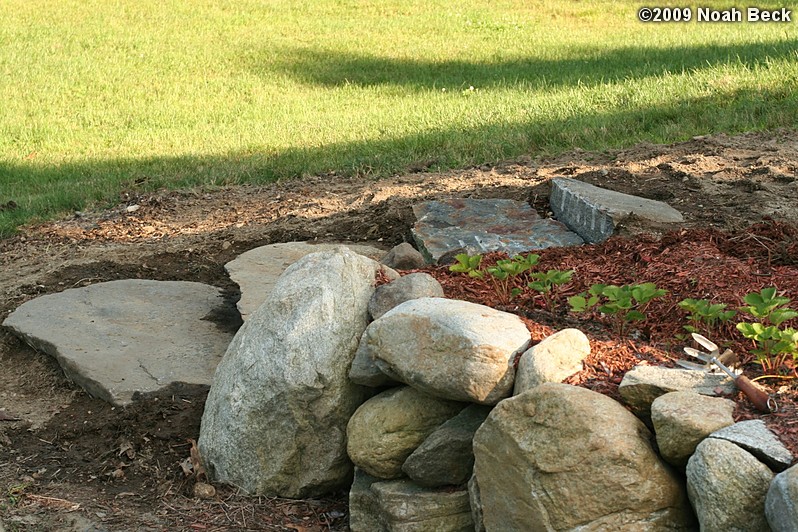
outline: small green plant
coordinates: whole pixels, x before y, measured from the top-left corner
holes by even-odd
[[[756,346],[752,351],[763,368],[767,370],[780,366],[788,356],[798,360],[798,331],[791,327],[780,327],[784,322],[798,317],[798,311],[785,307],[791,300],[785,297],[777,295],[776,287],[763,288],[759,293],[749,293],[743,298],[747,305],[739,309],[758,319],[757,323],[741,322],[735,326],[745,337],[752,340]]]
[[[667,294],[666,290],[657,288],[654,283],[641,283],[643,284],[618,286],[614,285],[594,284],[587,292],[567,298],[573,312],[584,312],[597,305],[600,313],[611,317],[616,331],[619,335],[623,335],[627,323],[634,321],[642,321],[646,319],[645,310],[651,301]]]
[[[533,280],[526,285],[531,289],[540,293],[548,311],[553,312],[559,293],[561,286],[571,281],[574,271],[572,270],[549,270],[546,272],[536,272],[529,275]]]
[[[479,269],[483,256],[478,254],[474,256],[464,253],[455,256],[456,263],[450,266],[449,270],[456,273],[465,273],[474,278],[483,278],[483,272]]]
[[[540,255],[530,253],[526,256],[517,255],[509,259],[498,260],[495,265],[483,269],[479,269],[483,256],[477,255],[459,254],[455,256],[456,263],[450,266],[449,271],[468,274],[471,278],[490,279],[499,298],[505,304],[509,303],[510,299],[520,293],[519,289],[511,288],[514,278],[527,271],[537,264]]]
[[[714,331],[719,324],[726,322],[736,315],[736,310],[726,310],[728,305],[723,303],[712,303],[708,300],[704,299],[695,299],[687,298],[676,304],[688,313],[687,317],[690,323],[683,327],[689,333],[697,333],[704,334],[711,337]]]

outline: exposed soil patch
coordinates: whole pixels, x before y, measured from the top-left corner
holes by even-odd
[[[681,297],[709,297],[737,305],[746,292],[774,284],[798,302],[798,243],[789,226],[768,221],[754,230],[743,230],[766,217],[798,225],[798,144],[792,131],[774,133],[708,137],[670,146],[645,145],[603,154],[576,152],[549,159],[521,159],[494,166],[442,173],[420,173],[373,181],[322,176],[267,186],[145,194],[127,191],[116,208],[107,211],[79,213],[65,220],[25,228],[19,235],[0,242],[0,321],[21,303],[36,296],[103,281],[127,278],[201,281],[224,289],[232,306],[239,294],[222,266],[242,252],[264,244],[297,240],[328,242],[367,242],[387,249],[411,236],[412,204],[427,199],[453,197],[526,199],[543,214],[547,211],[548,181],[553,176],[575,177],[603,187],[666,201],[685,214],[684,231],[625,240],[622,235],[637,231],[633,220],[612,240],[602,245],[542,253],[542,268],[576,268],[580,282],[568,288],[575,293],[593,282],[637,282],[651,279]],[[213,500],[192,498],[193,477],[186,476],[180,464],[189,457],[192,438],[196,440],[206,390],[182,387],[141,399],[129,407],[115,410],[69,384],[55,363],[2,330],[0,334],[0,411],[17,420],[0,420],[0,513],[6,529],[50,530],[198,530],[342,530],[347,526],[345,492],[324,501],[294,501],[246,498],[223,486]],[[636,363],[669,364],[680,324],[673,307],[652,305],[649,322],[635,335],[619,344],[601,323],[575,323],[589,331],[595,352],[574,382],[613,395],[623,373]],[[781,413],[765,417],[791,445],[796,439],[794,385],[787,381]],[[484,289],[440,268],[430,270],[443,280],[448,295],[484,302],[491,297]],[[535,301],[518,301],[533,333],[539,338],[548,330],[574,324],[568,316],[552,318],[538,310]],[[221,326],[238,327],[234,316],[213,316]],[[739,418],[756,416],[739,396]]]

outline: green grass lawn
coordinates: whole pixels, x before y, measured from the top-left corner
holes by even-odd
[[[201,0],[75,1],[8,0],[0,4],[0,206],[13,200],[19,207],[0,211],[0,234],[7,234],[21,223],[116,200],[120,191],[265,181],[334,171],[339,175],[384,176],[421,165],[439,169],[485,163],[522,154],[549,154],[577,147],[594,151],[646,141],[669,142],[707,133],[793,127],[798,115],[798,22],[779,24],[642,23],[637,20],[638,3],[591,0],[417,1],[412,0],[214,1]],[[778,2],[759,2],[758,6],[782,7]]]

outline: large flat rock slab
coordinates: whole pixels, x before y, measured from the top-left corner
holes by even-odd
[[[26,302],[9,315],[3,324],[34,347],[56,358],[68,377],[92,395],[118,406],[130,403],[135,392],[154,392],[174,382],[209,385],[214,372],[232,338],[232,332],[223,330],[208,318],[225,306],[220,290],[205,284],[190,282],[140,280],[121,280],[95,284],[45,296]]]
[[[583,239],[556,220],[541,218],[527,203],[506,199],[451,199],[423,202],[412,206],[416,220],[412,232],[419,250],[429,262],[438,262],[444,255],[451,257],[458,253],[479,254],[495,251],[502,251],[512,255],[546,247],[577,245],[584,244]]]
[[[622,219],[631,215],[649,222],[663,224],[684,222],[680,212],[665,203],[609,190],[576,180],[564,178],[554,178],[552,182],[552,187],[549,202],[555,217],[581,236],[585,241],[593,243],[600,242],[612,236],[616,226]]]
[[[263,246],[247,251],[224,266],[231,279],[239,285],[241,292],[241,297],[237,305],[241,315],[244,320],[263,303],[271,292],[278,278],[286,268],[304,256],[314,252],[330,250],[341,246],[336,244],[313,244],[305,242],[288,242]],[[371,246],[352,244],[345,244],[350,249],[356,253],[379,261],[387,252]]]

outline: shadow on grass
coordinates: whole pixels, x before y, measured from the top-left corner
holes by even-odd
[[[119,194],[146,192],[157,189],[270,182],[279,179],[314,175],[380,177],[412,170],[455,168],[494,162],[524,154],[539,155],[559,153],[575,147],[590,151],[624,147],[632,133],[637,141],[670,142],[688,138],[692,135],[794,127],[798,120],[798,93],[794,84],[767,91],[743,91],[681,101],[669,105],[640,109],[620,109],[578,116],[568,120],[530,121],[491,124],[471,129],[456,128],[430,131],[404,137],[332,144],[313,148],[293,148],[274,154],[244,152],[221,155],[162,158],[89,161],[52,166],[36,166],[0,161],[0,205],[13,200],[19,207],[0,211],[0,236],[8,235],[19,225],[31,220],[52,218],[66,212],[83,209],[91,201],[109,205],[123,201]]]
[[[650,47],[630,47],[607,50],[596,48],[584,48],[567,51],[573,57],[552,59],[523,58],[491,62],[477,62],[461,60],[440,61],[386,58],[301,48],[266,52],[249,57],[245,61],[247,68],[261,76],[270,77],[275,72],[287,74],[303,83],[328,87],[349,84],[360,86],[385,85],[407,87],[417,90],[448,88],[507,86],[522,85],[534,88],[569,85],[592,85],[629,79],[638,79],[670,73],[699,70],[722,65],[743,65],[751,67],[775,60],[798,59],[798,40],[784,40],[779,42],[720,45],[701,45],[658,48]]]

